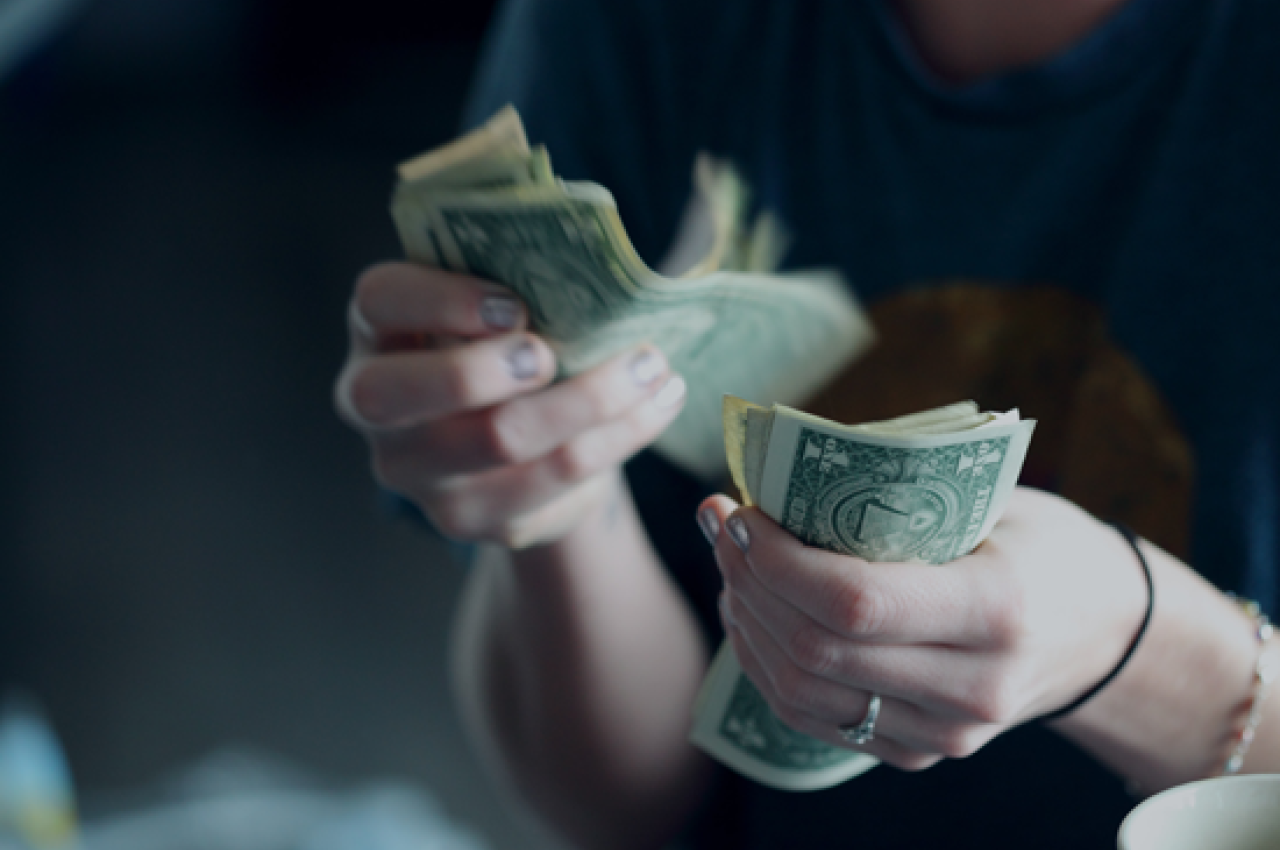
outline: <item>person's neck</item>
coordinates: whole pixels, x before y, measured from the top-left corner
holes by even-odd
[[[921,58],[931,70],[946,82],[959,85],[1010,70],[1039,63],[1064,50],[1084,36],[1128,0],[895,0],[896,9]]]

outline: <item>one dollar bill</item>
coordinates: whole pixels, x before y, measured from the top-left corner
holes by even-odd
[[[946,563],[969,553],[991,532],[1016,485],[1035,424],[1014,412],[984,413],[971,401],[878,423],[847,427],[779,405],[767,409],[726,395],[723,408],[724,439],[730,473],[746,504],[757,506],[804,544],[876,562]],[[762,784],[793,791],[824,789],[861,774],[879,762],[867,754],[835,746],[791,729],[775,717],[766,701],[743,672],[728,642],[719,649],[697,699],[691,741],[723,763]]]
[[[711,482],[723,476],[720,399],[725,392],[795,404],[818,389],[873,342],[872,328],[846,285],[835,272],[774,274],[785,240],[771,216],[746,224],[747,191],[732,169],[700,159],[694,184],[712,219],[710,244],[684,277],[672,278],[652,272],[634,252],[609,191],[594,183],[560,181],[554,174],[545,148],[529,146],[516,110],[506,107],[482,127],[456,141],[401,165],[391,210],[409,258],[425,264],[481,277],[511,287],[528,306],[533,330],[543,335],[555,350],[562,376],[577,374],[645,341],[659,346],[689,387],[684,409],[655,446],[682,467]]]

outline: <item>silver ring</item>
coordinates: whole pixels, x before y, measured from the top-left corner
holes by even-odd
[[[860,746],[870,742],[874,739],[874,730],[881,708],[881,696],[872,692],[866,715],[860,724],[853,726],[840,726],[838,730],[842,738],[847,742],[856,746]]]

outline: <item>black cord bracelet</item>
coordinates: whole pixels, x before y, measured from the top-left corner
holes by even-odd
[[[1148,605],[1140,627],[1125,653],[1108,675],[1079,697],[1064,707],[1040,717],[1041,722],[1051,722],[1070,714],[1092,698],[1115,679],[1131,659],[1148,628],[1152,619],[1155,603],[1155,593],[1153,577],[1149,566],[1138,544],[1138,538],[1127,526],[1117,523],[1112,526],[1124,537],[1134,551],[1145,576],[1148,589]]]

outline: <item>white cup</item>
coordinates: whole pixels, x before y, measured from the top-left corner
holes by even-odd
[[[1267,850],[1280,850],[1280,774],[1224,777],[1195,782],[1167,790],[1148,799],[1131,811],[1122,824],[1118,836],[1118,850]]]

